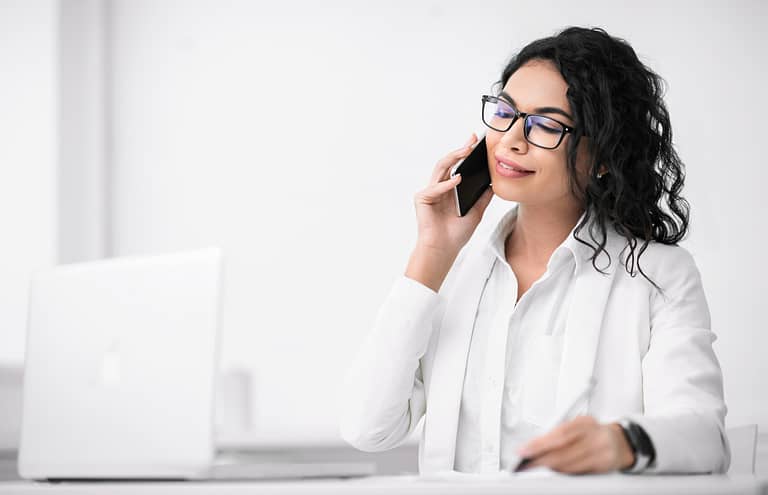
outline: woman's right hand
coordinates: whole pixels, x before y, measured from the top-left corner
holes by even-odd
[[[418,225],[417,243],[406,271],[406,275],[437,291],[460,250],[466,244],[477,227],[493,195],[492,190],[488,189],[464,217],[458,217],[453,189],[461,180],[460,175],[450,179],[450,171],[452,167],[471,152],[477,138],[474,133],[464,147],[449,154],[437,163],[428,186],[416,194],[414,200]]]

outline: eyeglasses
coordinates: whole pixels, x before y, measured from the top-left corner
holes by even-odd
[[[546,149],[554,149],[558,147],[566,133],[571,133],[574,129],[561,122],[546,116],[520,112],[508,102],[498,97],[485,95],[482,98],[483,105],[482,118],[485,125],[494,130],[501,132],[507,132],[520,117],[524,118],[524,136],[528,142],[538,147]]]

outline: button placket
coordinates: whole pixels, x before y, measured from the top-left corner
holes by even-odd
[[[504,390],[506,359],[509,323],[515,311],[513,306],[511,311],[502,309],[498,311],[491,327],[487,342],[483,405],[481,412],[481,459],[480,466],[482,472],[493,472],[498,471],[500,462],[501,414]],[[504,286],[505,301],[514,300],[506,298],[515,293],[514,286],[509,280],[509,274],[506,270],[503,282]]]

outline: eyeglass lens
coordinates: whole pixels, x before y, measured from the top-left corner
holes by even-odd
[[[558,145],[564,130],[563,126],[556,121],[547,117],[538,115],[528,115],[524,123],[524,133],[528,141],[538,146],[546,148],[552,148]],[[498,98],[489,98],[484,101],[483,116],[484,123],[494,130],[505,132],[510,128],[517,114],[516,110],[508,103]]]

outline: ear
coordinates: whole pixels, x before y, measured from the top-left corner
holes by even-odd
[[[608,170],[606,166],[605,165],[601,165],[598,171],[597,175],[598,179],[602,178],[604,175],[608,173]]]

